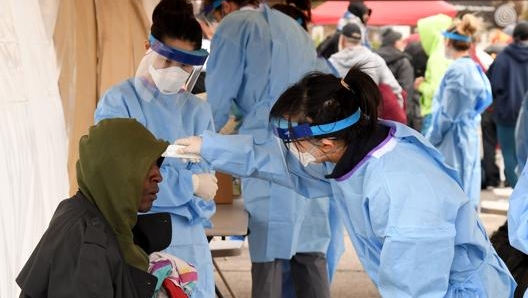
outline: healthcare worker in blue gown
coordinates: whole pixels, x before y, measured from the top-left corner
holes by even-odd
[[[306,73],[317,69],[329,71],[324,61],[318,59],[313,43],[308,34],[290,17],[255,0],[205,1],[206,13],[210,11],[220,21],[211,41],[211,53],[207,63],[206,88],[208,101],[212,108],[216,129],[223,127],[229,117],[231,105],[235,103],[243,118],[238,133],[252,135],[257,142],[266,142],[274,138],[268,124],[268,117],[271,106],[282,92]],[[282,267],[286,261],[291,269],[291,277],[294,281],[296,297],[329,297],[329,277],[334,271],[342,249],[341,224],[336,216],[331,216],[334,208],[328,196],[309,201],[291,189],[265,179],[248,178],[242,180],[242,195],[245,207],[249,214],[249,232],[248,239],[252,268],[252,297],[281,297]],[[329,244],[334,236],[338,244]]]
[[[508,236],[510,244],[515,248],[521,251],[525,254],[528,254],[528,167],[525,166],[521,173],[513,191],[509,199],[508,220]],[[520,289],[525,288],[524,297],[528,297],[528,291],[524,276],[519,275],[520,279],[519,284]],[[521,267],[518,267],[519,270],[526,270]]]
[[[516,171],[519,176],[523,170],[526,164],[528,157],[528,93],[526,93],[523,99],[517,120],[515,128],[515,149],[517,161],[517,167]]]
[[[284,92],[271,109],[270,115],[278,136],[283,140],[288,171],[282,176],[275,174],[282,161],[268,160],[271,144],[259,144],[252,136],[228,137],[208,132],[202,135],[180,139],[175,142],[187,146],[181,152],[199,153],[216,168],[240,174],[268,177],[294,185],[298,191],[310,197],[320,195],[313,191],[321,191],[321,178],[329,181],[334,191],[343,195],[336,196],[349,236],[363,266],[383,297],[484,297],[493,298],[512,297],[516,284],[504,263],[496,254],[475,209],[462,189],[456,172],[444,163],[442,155],[419,133],[399,123],[377,119],[377,112],[381,96],[374,81],[362,71],[353,67],[342,80],[332,75],[319,73],[310,74]],[[321,169],[321,162],[335,165],[332,171],[311,180],[307,174],[314,175]]]
[[[138,68],[136,77],[127,80],[109,89],[99,102],[95,114],[95,122],[108,118],[126,117],[135,118],[147,128],[158,138],[171,142],[180,137],[201,133],[206,130],[213,130],[212,115],[209,104],[181,88],[187,83],[187,89],[192,88],[188,81],[189,76],[199,70],[199,66],[203,64],[208,54],[201,46],[202,35],[200,26],[195,19],[163,8],[166,1],[162,1],[153,12],[153,23],[148,41],[149,47]],[[164,178],[159,185],[160,190],[151,212],[170,212],[172,222],[172,241],[166,251],[196,266],[199,280],[191,298],[209,298],[215,296],[214,275],[211,255],[204,229],[211,225],[209,218],[216,211],[213,199],[217,189],[216,178],[205,163],[192,163],[176,158],[166,159],[160,170]]]
[[[447,70],[433,99],[432,122],[426,133],[426,137],[445,157],[445,162],[456,170],[460,177],[463,188],[474,207],[478,209],[480,202],[481,170],[480,153],[480,144],[478,130],[480,123],[480,115],[492,102],[491,86],[484,72],[471,58],[469,52],[475,34],[480,26],[477,18],[470,14],[466,14],[459,23],[453,26],[443,33],[446,40],[446,54],[454,60]]]

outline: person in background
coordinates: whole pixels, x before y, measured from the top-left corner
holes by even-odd
[[[243,114],[239,134],[251,135],[263,143],[274,139],[268,123],[269,110],[278,96],[291,84],[298,80],[307,72],[319,69],[329,71],[326,65],[318,59],[312,40],[305,30],[290,17],[257,1],[229,0],[225,1],[206,1],[205,5],[219,22],[211,44],[211,54],[208,60],[206,81],[207,99],[212,108],[216,127],[222,127],[229,117],[231,104],[235,104]],[[326,197],[308,200],[291,189],[265,179],[243,178],[241,191],[245,207],[249,214],[249,230],[248,239],[252,268],[252,297],[282,297],[283,267],[286,262],[291,271],[296,297],[330,297],[329,277],[333,274],[342,249],[342,230],[334,209],[333,200]]]
[[[201,49],[202,33],[200,26],[186,8],[191,4],[184,1],[162,0],[153,11],[151,33],[146,44],[146,53],[139,65],[135,76],[109,89],[98,102],[94,117],[96,123],[104,119],[122,117],[135,118],[157,137],[172,142],[176,139],[187,135],[200,134],[206,130],[214,130],[211,108],[206,102],[187,91],[192,89],[192,79],[199,71],[208,55],[207,51]],[[174,158],[165,162],[160,169],[165,179],[160,185],[159,196],[152,209],[153,212],[168,212],[171,216],[172,228],[172,241],[166,252],[185,260],[196,267],[198,274],[198,282],[191,298],[205,298],[214,297],[215,293],[213,264],[205,229],[211,226],[210,218],[216,209],[213,199],[218,188],[216,178],[207,163],[191,163],[182,159]]]
[[[406,40],[406,46],[404,50],[405,53],[412,57],[411,61],[414,71],[413,83],[416,78],[424,76],[428,57],[420,42],[419,35],[416,33],[412,33]],[[421,96],[419,91],[415,89],[413,85],[411,94],[408,94],[406,104],[406,113],[408,117],[408,125],[412,128],[418,131],[421,131],[423,118],[421,114]]]
[[[488,187],[498,187],[501,183],[500,170],[496,161],[496,153],[498,145],[497,136],[496,124],[493,118],[493,103],[481,115],[482,152],[481,166],[482,170],[481,185],[481,189],[485,189]],[[501,47],[488,48],[483,51],[491,58],[491,62],[488,65],[484,59],[477,59],[481,61],[481,65],[488,75],[489,66],[491,65],[498,52],[492,52],[500,49]],[[480,56],[474,55],[478,58]]]
[[[138,212],[146,212],[150,210],[159,190],[158,184],[163,180],[159,168],[163,161],[161,155],[170,143],[155,138],[145,127],[135,120],[129,119],[110,119],[102,121],[89,129],[89,133],[81,138],[79,144],[79,158],[76,164],[79,189],[74,196],[62,201],[57,208],[46,231],[18,276],[16,280],[21,289],[20,297],[26,298],[47,297],[112,297],[117,298],[140,297],[152,297],[156,283],[156,277],[147,272],[149,262],[146,250],[134,243],[133,227],[137,224]],[[162,233],[157,228],[153,233]]]
[[[311,198],[320,187],[323,179],[329,181],[336,196],[348,234],[363,267],[379,291],[381,297],[482,297],[507,298],[512,297],[516,284],[508,270],[491,245],[477,212],[462,189],[457,173],[443,162],[443,156],[419,133],[398,122],[380,120],[377,114],[378,106],[382,99],[376,84],[369,75],[357,68],[352,68],[344,78],[338,78],[330,74],[310,73],[282,93],[270,111],[270,120],[282,142],[276,145],[284,149],[284,160],[277,160],[265,155],[267,144],[263,144],[251,136],[227,137],[207,131],[200,137],[193,137],[177,140],[177,144],[185,145],[181,152],[199,154],[216,168],[248,176],[276,176],[277,181],[295,181],[295,189]],[[278,175],[271,164],[281,164],[287,162],[288,169]],[[330,163],[334,167],[323,167]]]
[[[407,123],[404,108],[404,97],[402,88],[383,59],[377,54],[361,44],[361,31],[358,25],[354,23],[349,23],[344,26],[340,38],[340,46],[341,50],[331,56],[328,60],[337,72],[340,77],[344,77],[349,70],[356,65],[363,65],[365,70],[373,79],[378,85],[383,94],[383,103],[380,107],[380,118],[398,121],[402,123]]]
[[[414,70],[411,62],[412,58],[406,53],[404,51],[406,44],[405,40],[403,40],[402,34],[389,27],[382,31],[382,40],[381,47],[377,50],[375,52],[384,59],[387,65],[403,90],[406,95],[405,98],[405,108],[407,116],[407,121],[413,117],[412,111],[408,103],[409,99],[413,97],[414,89],[413,85],[414,81]]]
[[[416,77],[414,84],[414,88],[421,94],[420,106],[422,117],[423,117],[421,131],[424,135],[431,124],[432,117],[431,113],[433,97],[436,92],[441,81],[451,61],[445,56],[444,41],[441,32],[447,29],[452,23],[451,17],[441,14],[430,16],[419,20],[417,24],[421,44],[428,57],[425,73],[423,77]]]
[[[357,24],[361,31],[361,44],[370,49],[371,47],[368,39],[367,26],[372,10],[361,1],[350,0],[347,10],[341,18],[340,18],[336,27],[336,32],[327,38],[317,46],[317,54],[328,59],[332,55],[340,50],[339,40],[341,32],[346,24],[351,23]]]
[[[493,117],[496,124],[498,141],[500,146],[504,162],[506,180],[513,188],[517,181],[517,177],[516,170],[517,162],[515,150],[515,127],[523,98],[528,90],[528,22],[520,22],[515,27],[513,33],[513,42],[507,46],[504,50],[499,53],[490,67],[488,74],[493,93]]]
[[[311,20],[311,0],[286,0],[286,4],[280,3],[274,4],[271,8],[278,10],[291,17],[308,32],[308,24]]]
[[[445,156],[445,163],[457,171],[461,180],[463,189],[469,198],[474,208],[478,210],[480,203],[481,169],[480,164],[480,143],[478,129],[480,122],[480,114],[492,103],[492,97],[490,84],[482,68],[472,60],[469,52],[477,32],[481,26],[481,22],[474,15],[466,14],[460,21],[456,22],[443,33],[446,40],[446,55],[454,61],[448,68],[433,99],[432,118],[431,124],[426,132],[425,136]]]
[[[368,21],[373,11],[365,5],[363,1],[350,0],[347,10],[344,14],[339,20],[336,26],[338,30],[342,30],[346,24],[353,23],[358,25],[361,30],[361,44],[366,47],[370,49],[371,47],[368,38],[367,27]]]
[[[515,131],[516,155],[518,165],[517,168],[517,173],[521,173],[525,166],[528,158],[528,91],[524,96],[516,124]]]

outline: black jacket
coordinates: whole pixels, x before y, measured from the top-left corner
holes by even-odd
[[[409,94],[412,90],[414,82],[414,69],[411,63],[411,57],[405,53],[391,46],[385,46],[380,48],[375,52],[378,54],[384,59],[387,65],[402,88]]]
[[[16,280],[22,291],[20,297],[29,297],[33,298],[50,297],[56,298],[67,297],[104,297],[151,298],[157,281],[156,277],[126,264],[120,252],[115,235],[97,208],[79,192],[74,197],[62,201],[55,212],[48,228],[20,273]]]

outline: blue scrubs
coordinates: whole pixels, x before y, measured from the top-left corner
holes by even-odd
[[[215,201],[206,201],[193,195],[193,187],[191,175],[197,173],[210,172],[210,168],[203,162],[194,164],[186,162],[176,158],[166,158],[160,170],[164,180],[159,184],[160,190],[150,212],[170,212],[172,222],[172,237],[171,244],[165,251],[195,265],[198,273],[198,282],[191,298],[207,298],[214,297],[214,275],[211,255],[204,228],[212,226],[209,219],[215,210]],[[130,79],[109,89],[99,102],[94,117],[96,123],[102,119],[123,117],[136,119],[152,132],[156,137],[172,143],[177,139],[188,136],[201,134],[206,130],[213,130],[212,114],[208,104],[195,96],[187,92],[182,92],[172,95],[161,94],[156,90],[151,90],[157,97],[143,98],[152,93],[147,92],[148,88],[139,92],[134,86],[134,79]]]
[[[348,173],[334,180],[330,180],[336,200],[348,233],[364,268],[379,290],[382,297],[513,297],[516,284],[508,270],[491,245],[476,211],[461,188],[457,172],[444,164],[442,155],[417,132],[396,122],[381,121],[382,125],[388,126],[391,130],[386,139],[373,149]],[[271,160],[265,148],[249,137],[227,139],[211,133],[204,133],[201,153],[204,158],[213,162],[215,167],[241,175],[267,176],[272,175],[266,163],[275,164],[277,159]],[[274,181],[282,181],[309,197],[319,195],[325,186],[317,178],[299,177],[289,179],[285,172]],[[288,155],[290,170],[297,173],[294,158]],[[229,158],[213,159],[217,156],[221,156],[229,150]],[[313,175],[318,175],[312,166],[307,169]],[[235,163],[229,160],[244,161],[248,164]],[[408,181],[413,181],[411,188]]]
[[[305,31],[291,18],[263,4],[259,9],[249,9],[245,7],[228,15],[222,20],[215,33],[211,42],[211,52],[207,64],[206,88],[209,102],[213,111],[215,126],[219,129],[226,123],[233,101],[243,115],[243,122],[238,133],[252,135],[259,144],[273,139],[273,135],[268,125],[268,116],[272,105],[284,90],[297,81],[307,72],[317,70],[329,71],[325,62],[318,59],[313,43]],[[334,252],[327,253],[331,239],[330,213],[332,208],[328,197],[314,200],[307,200],[291,189],[265,179],[245,178],[242,182],[242,192],[246,209],[249,213],[249,249],[252,262],[269,262],[279,259],[290,259],[295,254],[301,252],[321,252],[336,258],[329,261],[331,274],[342,250],[342,246],[331,246]],[[273,171],[280,171],[285,165],[278,163]]]
[[[463,188],[475,208],[479,208],[480,202],[481,170],[480,153],[480,144],[478,130],[480,123],[480,114],[492,103],[492,96],[490,84],[482,69],[467,56],[454,61],[447,70],[433,99],[432,122],[426,134],[427,139],[445,156],[445,162],[456,170],[460,177]]]

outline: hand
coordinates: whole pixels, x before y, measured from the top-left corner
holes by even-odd
[[[215,196],[218,189],[217,180],[216,176],[214,174],[206,173],[199,174],[192,174],[193,190],[194,194],[202,198],[207,201],[213,200]]]
[[[202,143],[202,138],[197,136],[192,136],[190,137],[178,139],[173,143],[176,145],[182,145],[186,147],[180,148],[178,149],[178,153],[183,154],[200,154],[200,151]]]
[[[420,76],[422,77],[417,77],[414,82],[414,89],[419,89],[419,87],[422,83],[424,81],[424,77]]]

